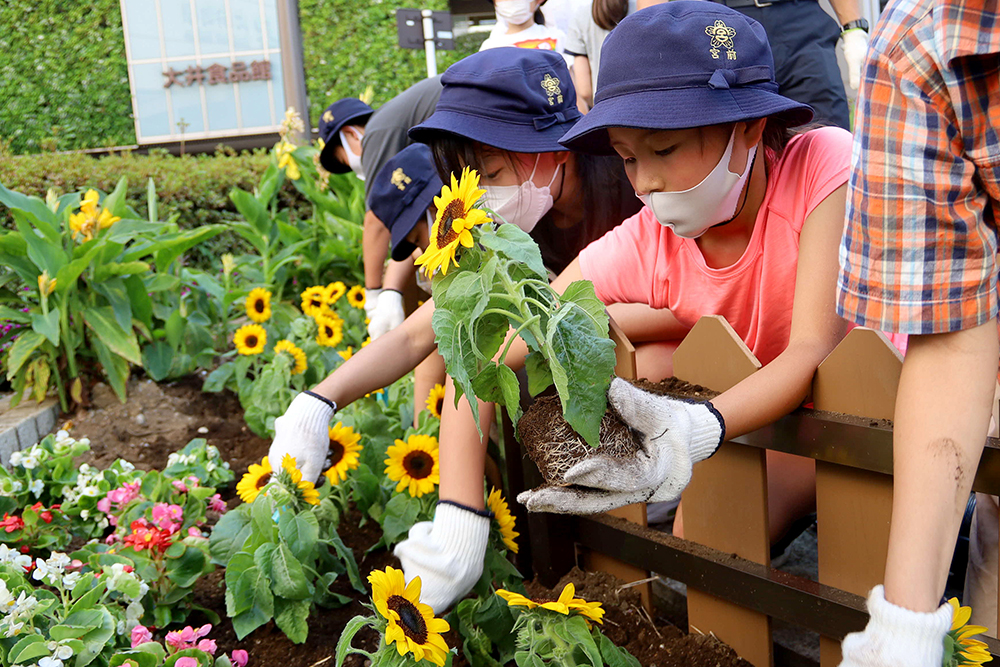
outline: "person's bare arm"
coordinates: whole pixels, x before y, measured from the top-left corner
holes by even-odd
[[[372,211],[368,210],[365,214],[363,225],[363,256],[365,285],[366,289],[376,289],[382,287],[384,268],[391,237],[388,229]]]
[[[415,272],[414,259],[412,256],[404,260],[400,261],[390,260],[385,270],[382,287],[400,292],[404,291]]]
[[[846,185],[838,189],[817,206],[807,219],[801,231],[790,337],[788,347],[769,364],[732,388],[713,399],[712,403],[725,419],[727,437],[735,437],[769,424],[798,406],[808,393],[815,370],[843,337],[847,324],[835,312],[836,283],[838,272],[838,249],[843,227]]]
[[[387,333],[359,351],[315,387],[313,391],[335,402],[339,407],[343,407],[371,392],[388,386],[411,371],[436,349],[434,332],[431,323],[434,310],[433,301],[428,301],[407,318],[400,326]]]
[[[863,17],[862,8],[860,0],[830,0],[832,6],[837,16],[840,26]]]
[[[586,113],[593,105],[593,85],[589,60],[589,56],[579,55],[575,55],[573,65],[573,77],[577,93],[578,107],[581,113]]]
[[[913,611],[930,612],[938,608],[944,589],[958,532],[989,426],[997,372],[998,344],[996,323],[992,320],[976,328],[945,334],[910,336],[898,389],[894,419],[893,504],[885,579],[885,600]]]

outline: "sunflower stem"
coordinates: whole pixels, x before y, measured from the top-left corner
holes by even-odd
[[[505,363],[510,347],[513,342],[525,328],[529,327],[533,324],[537,323],[540,319],[540,315],[535,315],[527,320],[523,321],[521,325],[514,331],[513,335],[509,336],[499,359],[501,363]],[[540,338],[536,338],[536,340],[540,340]]]
[[[518,308],[522,316],[522,326],[516,331],[519,332],[526,328],[532,333],[538,346],[540,351],[543,346],[542,342],[544,338],[543,334],[538,324],[540,317],[531,313],[526,304],[521,299],[518,287],[511,279],[506,271],[499,271],[498,274],[502,284],[508,295],[515,299],[515,304]],[[505,349],[503,358],[505,358],[507,350]],[[511,337],[508,341],[508,349],[510,344]],[[549,355],[545,355],[547,359]]]

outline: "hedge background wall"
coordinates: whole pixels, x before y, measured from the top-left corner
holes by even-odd
[[[0,7],[0,138],[14,154],[134,144],[135,140],[119,0],[1,0]],[[327,104],[343,96],[358,96],[371,84],[375,93],[373,107],[384,102],[425,76],[424,52],[397,48],[394,9],[404,6],[446,10],[448,0],[299,0],[306,79],[313,124]],[[459,50],[439,53],[439,70],[476,50],[484,35],[473,35],[459,40]]]

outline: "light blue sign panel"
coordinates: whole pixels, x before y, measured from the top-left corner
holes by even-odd
[[[140,143],[147,143],[256,134],[276,131],[283,117],[285,108],[277,7],[277,0],[121,0],[137,138]]]

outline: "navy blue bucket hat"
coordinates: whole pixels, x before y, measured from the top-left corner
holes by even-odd
[[[812,108],[778,94],[771,49],[762,25],[725,5],[701,0],[676,0],[640,11],[625,18],[606,39],[603,46],[594,106],[560,141],[572,150],[597,154],[614,154],[608,140],[607,127],[621,127],[668,130],[722,124],[778,115],[791,127],[811,121]]]
[[[563,56],[552,51],[504,47],[479,52],[465,58],[448,68],[441,78],[443,89],[435,111],[427,120],[409,130],[409,137],[415,141],[426,143],[439,133],[449,133],[508,151],[530,153],[565,151],[558,141],[582,115],[576,107],[576,92]]]
[[[400,261],[410,256],[416,247],[405,238],[423,217],[433,199],[442,190],[442,183],[436,171],[430,149],[422,144],[412,144],[391,158],[377,174],[371,185],[371,210],[391,232],[392,260]]]
[[[321,115],[318,132],[325,145],[320,155],[320,162],[325,169],[332,173],[345,173],[351,170],[349,166],[337,160],[334,153],[337,147],[342,145],[338,132],[346,125],[365,125],[374,111],[369,105],[357,98],[343,98],[330,105]]]

